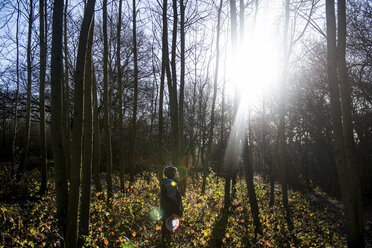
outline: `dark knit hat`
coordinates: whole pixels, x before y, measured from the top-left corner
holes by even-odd
[[[173,166],[166,166],[163,170],[163,174],[169,179],[175,179],[177,172],[177,168]]]

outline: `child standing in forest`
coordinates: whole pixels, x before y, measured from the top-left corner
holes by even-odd
[[[179,183],[178,177],[178,171],[176,167],[172,166],[166,166],[163,171],[165,177],[162,182],[161,187],[160,207],[160,211],[162,218],[163,223],[162,224],[162,242],[168,242],[171,236],[172,232],[167,228],[166,224],[166,220],[170,217],[175,215],[181,218],[183,213],[182,200],[181,195],[178,187]]]

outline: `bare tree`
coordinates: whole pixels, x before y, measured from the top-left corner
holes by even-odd
[[[71,132],[70,109],[70,97],[69,74],[69,60],[68,62],[69,55],[68,50],[67,27],[67,22],[68,4],[68,0],[66,0],[64,10],[64,32],[63,39],[64,45],[63,43],[64,49],[64,67],[65,71],[64,78],[63,102],[64,122],[64,147],[66,159],[66,166],[68,174],[70,176],[71,162]]]
[[[40,105],[40,151],[41,153],[40,168],[42,176],[41,179],[40,194],[44,194],[47,186],[47,161],[46,138],[45,115],[45,85],[46,63],[46,42],[44,26],[45,22],[44,0],[40,0],[39,5],[40,35],[40,84],[39,89]]]
[[[62,29],[63,7],[63,0],[55,0],[54,3],[53,14],[52,37],[51,66],[51,109],[52,107],[51,116],[51,129],[53,153],[55,164],[55,180],[57,204],[57,214],[60,226],[61,226],[65,238],[66,230],[66,222],[68,202],[68,194],[67,175],[64,150],[63,149],[63,129],[59,128],[63,118],[62,103],[62,70],[63,66],[62,57],[62,37],[63,33]]]
[[[85,61],[85,73],[84,104],[83,145],[82,181],[81,186],[80,204],[79,227],[79,239],[78,244],[82,247],[84,241],[82,237],[89,235],[89,225],[91,194],[92,161],[93,141],[93,127],[92,98],[93,72],[93,62],[92,51],[94,28],[94,15],[92,21],[89,28],[89,36],[88,40],[86,56]]]
[[[31,49],[32,30],[33,18],[33,0],[30,0],[29,4],[30,10],[29,9],[28,26],[29,24],[28,28],[27,51],[27,87],[26,91],[27,91],[26,114],[26,122],[23,149],[20,160],[19,173],[23,171],[25,164],[27,158],[28,158],[30,138],[31,118],[31,98],[32,76],[32,72]]]
[[[16,35],[16,78],[17,76],[16,82],[16,86],[14,114],[13,132],[12,147],[12,175],[14,174],[16,159],[16,139],[17,135],[18,117],[18,111],[19,91],[20,76],[19,73],[19,30],[20,10],[19,1],[17,1],[17,14]]]
[[[93,74],[92,90],[93,96],[93,119],[94,117],[93,124],[94,131],[93,134],[93,163],[92,168],[93,166],[93,178],[95,186],[96,191],[101,192],[102,192],[102,187],[100,179],[100,130],[99,123],[98,110],[97,89],[96,78],[94,69],[94,65],[92,69],[93,70],[92,74]]]
[[[282,77],[280,81],[280,93],[279,116],[279,126],[278,130],[279,142],[279,160],[281,177],[282,191],[282,200],[286,215],[287,221],[291,220],[290,219],[290,210],[288,204],[287,181],[287,163],[286,159],[285,126],[285,102],[286,92],[285,88],[287,79],[288,57],[289,56],[288,49],[288,34],[289,22],[290,0],[286,0],[285,5],[285,20],[283,34],[283,58],[282,73]]]
[[[364,232],[363,213],[360,192],[360,187],[358,193],[359,178],[357,178],[356,168],[353,169],[350,155],[347,150],[351,148],[343,135],[348,135],[342,131],[348,132],[347,127],[343,127],[342,119],[345,121],[342,111],[338,85],[337,70],[337,59],[336,36],[336,29],[335,6],[334,0],[328,0],[326,4],[327,36],[327,54],[328,88],[329,88],[331,107],[331,113],[334,135],[334,144],[336,165],[344,210],[344,214],[347,237],[348,246],[353,247],[364,247]],[[339,51],[342,59],[344,52],[344,45],[346,32],[344,16],[342,12],[344,12],[343,6],[339,6],[341,13],[339,13],[339,32],[340,36],[339,45]],[[345,80],[344,68],[341,61],[339,70],[343,80]],[[349,106],[344,106],[344,113],[347,112]],[[342,94],[348,94],[344,87]],[[350,124],[347,119],[345,125]],[[344,4],[342,1],[338,4]],[[342,104],[345,104],[345,98]]]
[[[80,188],[80,175],[82,160],[82,143],[83,137],[84,107],[84,96],[85,80],[84,76],[86,55],[87,53],[87,44],[90,25],[91,25],[93,18],[95,4],[95,0],[89,0],[85,8],[83,20],[81,27],[75,73],[74,110],[74,114],[72,134],[72,161],[70,178],[71,178],[68,203],[66,242],[65,246],[73,248],[77,247],[77,243],[78,231],[77,227],[78,219],[78,212]]]
[[[130,157],[130,180],[133,184],[134,180],[135,170],[135,165],[134,156],[136,144],[137,121],[138,96],[138,61],[137,38],[136,18],[137,14],[136,5],[136,0],[133,0],[132,4],[133,6],[133,10],[132,14],[133,14],[132,20],[133,28],[133,44],[134,66],[134,94],[133,98],[134,100],[133,107],[133,111],[131,127],[132,136],[131,140]]]
[[[107,202],[110,203],[112,196],[112,148],[111,139],[110,116],[110,98],[109,94],[110,90],[109,91],[108,66],[108,47],[107,24],[107,0],[103,0],[103,37],[104,41],[103,62],[103,71],[104,91],[103,95],[104,107],[104,120],[105,140],[106,146],[105,144],[106,170],[107,194]]]
[[[121,59],[121,55],[120,57],[121,49],[121,41],[122,7],[122,0],[119,0],[118,18],[117,31],[117,55],[116,53],[117,59],[116,58],[117,64],[117,73],[118,83],[119,105],[119,133],[120,139],[119,143],[120,159],[119,163],[120,173],[120,187],[123,192],[124,192],[124,143],[123,120],[123,97],[122,80]]]

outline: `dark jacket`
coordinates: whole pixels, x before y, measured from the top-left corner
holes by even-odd
[[[182,200],[178,187],[179,181],[177,180],[169,179],[165,178],[167,179],[163,179],[161,186],[161,191],[160,204],[161,214],[163,218],[166,218],[174,214],[175,214],[180,217],[182,216],[183,212],[182,204]]]

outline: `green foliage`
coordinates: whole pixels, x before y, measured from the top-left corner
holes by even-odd
[[[181,226],[173,235],[172,247],[216,247],[215,243],[225,247],[342,247],[346,244],[344,234],[341,230],[342,217],[325,208],[320,209],[315,205],[308,201],[305,196],[297,192],[289,192],[289,201],[294,226],[293,230],[289,230],[280,201],[280,188],[275,188],[275,204],[273,208],[269,208],[269,187],[259,177],[255,177],[256,192],[260,210],[260,218],[263,229],[263,235],[255,236],[245,181],[238,178],[236,188],[236,196],[229,209],[223,207],[224,190],[224,180],[218,179],[212,171],[207,178],[207,186],[205,194],[201,195],[200,186],[202,182],[201,176],[189,180],[186,195],[183,200],[184,204],[184,215],[181,219]],[[88,237],[81,237],[85,240],[84,247],[161,247],[161,222],[157,213],[159,205],[160,189],[159,182],[155,175],[151,175],[151,179],[149,183],[141,175],[133,185],[126,184],[126,193],[119,192],[114,194],[111,207],[106,205],[106,193],[94,193],[92,198],[90,220],[90,232]],[[28,200],[0,202],[0,220],[1,226],[0,247],[60,247],[61,235],[55,218],[56,208],[53,182],[48,183],[48,195],[35,201]],[[36,172],[32,172],[26,186],[30,189],[28,194],[35,194],[38,187]],[[114,177],[116,186],[118,178]]]

